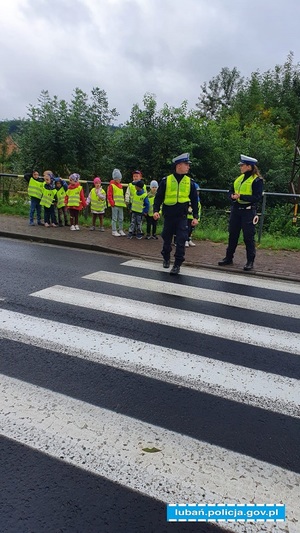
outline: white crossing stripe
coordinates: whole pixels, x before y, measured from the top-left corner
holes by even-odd
[[[165,283],[164,281],[149,279],[143,279],[142,286],[142,290],[155,292],[182,297],[225,305],[238,308],[257,311],[292,318],[300,319],[300,305],[293,304],[289,304],[236,294],[196,287],[192,287],[169,282]],[[86,275],[82,278],[118,285],[122,285],[125,287],[140,288],[141,278],[131,275],[116,274],[112,272],[101,271]]]
[[[296,282],[272,279],[272,280],[259,277],[251,274],[251,281],[249,275],[243,274],[237,274],[225,272],[213,271],[209,269],[194,268],[182,265],[181,269],[182,275],[187,276],[224,282],[228,282],[236,284],[267,289],[297,294],[300,294],[300,284]],[[133,259],[122,263],[122,265],[127,267],[152,270],[153,271],[169,273],[169,271],[163,268],[162,264],[160,262],[137,260]]]
[[[121,337],[91,330],[76,326],[56,322],[6,310],[0,310],[0,337],[8,339],[101,364],[123,369],[137,374],[186,387],[217,396],[295,417],[300,417],[299,398],[299,384],[297,380],[196,355]]]
[[[187,503],[203,501],[207,503],[249,503],[253,501],[266,503],[285,502],[288,523],[276,525],[276,531],[286,531],[286,526],[300,521],[299,495],[300,475],[256,459],[129,417],[10,377],[0,375],[1,406],[0,419],[2,435],[53,457],[131,489],[167,503]],[[158,453],[147,453],[142,449],[156,447]],[[260,532],[264,529],[260,523],[254,531]]]
[[[53,301],[101,311],[133,318],[140,317],[144,321],[200,333],[219,337],[224,339],[272,349],[299,355],[300,351],[300,334],[244,323],[236,321],[178,309],[114,296],[105,297],[101,294],[59,285],[54,286],[32,293],[31,296]]]

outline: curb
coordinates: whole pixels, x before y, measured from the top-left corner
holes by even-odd
[[[59,240],[54,238],[33,236],[31,235],[17,234],[0,230],[0,236],[3,237],[18,240],[22,240],[39,243],[43,243],[58,246],[63,246],[69,248],[80,249],[99,252],[128,257],[132,257],[144,259],[150,259],[159,263],[159,258],[147,255],[134,253],[134,252],[105,247],[100,245],[89,244]],[[233,273],[244,277],[247,276],[256,276],[268,279],[276,279],[289,282],[294,282],[299,283],[299,278],[292,276],[285,276],[280,274],[257,271],[249,272],[246,273],[234,267],[228,268],[221,267],[209,264],[201,263],[196,264],[185,260],[185,265],[194,268],[201,268],[220,272]]]

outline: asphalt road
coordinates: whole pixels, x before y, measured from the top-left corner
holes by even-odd
[[[218,503],[238,501],[245,503],[287,503],[289,528],[300,527],[298,509],[292,507],[300,496],[299,415],[299,389],[297,385],[300,375],[299,348],[299,284],[244,278],[242,283],[233,277],[223,281],[218,273],[205,276],[182,269],[182,274],[174,279],[158,265],[135,264],[126,258],[41,244],[24,243],[1,239],[0,340],[0,373],[2,379],[0,461],[0,530],[7,533],[104,532],[224,531],[213,524],[166,524],[166,503]],[[231,525],[230,531],[271,531],[266,524],[254,525]],[[294,531],[278,525],[273,531]],[[152,453],[146,450],[154,447],[159,451]]]

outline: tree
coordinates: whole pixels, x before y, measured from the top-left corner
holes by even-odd
[[[105,160],[109,135],[109,130],[118,113],[115,109],[109,110],[106,93],[98,88],[92,89],[91,98],[80,89],[76,88],[73,93],[71,103],[59,99],[55,95],[52,99],[47,91],[42,91],[37,106],[29,105],[28,119],[24,121],[19,140],[22,154],[19,162],[25,168],[49,168],[58,173],[63,175],[75,170],[80,173],[86,178],[90,177],[90,173],[96,172]]]
[[[202,91],[195,106],[199,109],[199,116],[209,119],[213,119],[218,118],[223,110],[231,107],[234,101],[235,96],[243,85],[243,79],[235,66],[232,70],[224,66],[219,74],[207,83],[205,82],[201,87]]]

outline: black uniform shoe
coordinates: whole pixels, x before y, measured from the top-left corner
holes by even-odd
[[[180,272],[180,266],[178,265],[173,265],[173,266],[170,272],[171,275],[178,275]]]
[[[233,261],[229,259],[226,258],[226,257],[217,263],[219,264],[217,265],[222,266],[229,265],[233,264]]]
[[[169,268],[170,266],[170,260],[165,260],[164,258],[163,264],[163,268]]]
[[[249,271],[253,269],[254,265],[254,261],[247,261],[246,265],[244,267],[244,271]]]

